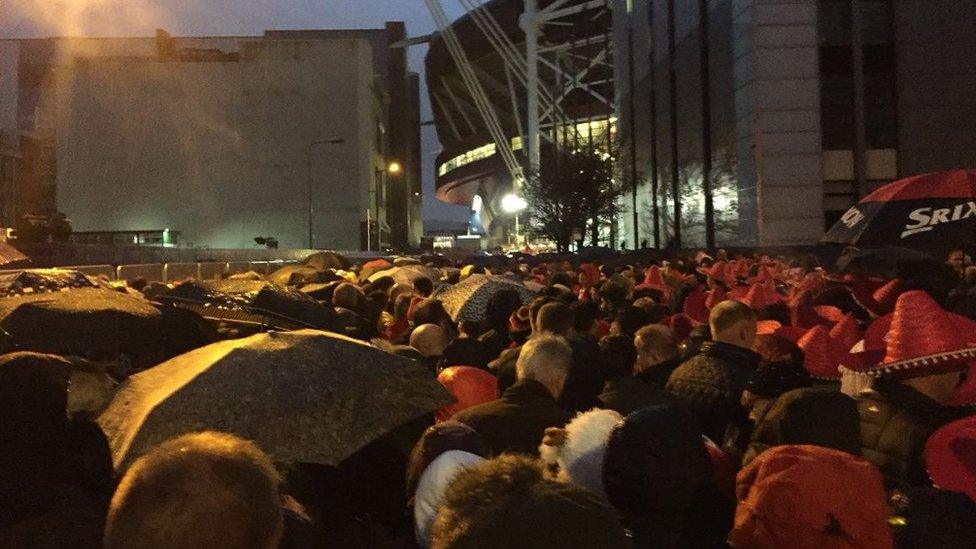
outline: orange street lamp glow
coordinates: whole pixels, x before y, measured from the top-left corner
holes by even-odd
[[[393,175],[397,175],[402,172],[402,165],[398,162],[394,161],[389,163],[387,169],[389,174]]]

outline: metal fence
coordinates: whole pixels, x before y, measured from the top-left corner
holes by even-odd
[[[141,278],[147,281],[174,282],[191,278],[200,280],[217,279],[240,273],[253,271],[263,275],[268,275],[285,266],[298,264],[298,261],[258,261],[254,262],[212,262],[190,263],[159,263],[122,265],[116,266],[104,265],[68,266],[57,268],[80,272],[86,275],[107,278],[111,280],[123,280],[130,281]],[[17,273],[23,270],[0,271],[0,274]]]

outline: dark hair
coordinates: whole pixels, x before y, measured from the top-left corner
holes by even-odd
[[[419,277],[413,281],[413,286],[418,294],[424,297],[429,297],[433,291],[434,287],[433,282],[430,278],[424,277]]]
[[[408,499],[413,498],[421,476],[428,466],[439,456],[449,451],[457,450],[467,452],[484,458],[487,454],[487,448],[483,439],[476,431],[464,424],[449,420],[434,425],[426,429],[409,454],[406,471],[406,491]]]
[[[451,322],[450,316],[439,299],[426,298],[417,305],[414,310],[413,322],[414,326],[420,326],[424,324],[435,324],[440,325],[443,321]]]
[[[530,322],[534,324],[537,320],[537,316],[542,307],[550,303],[557,302],[554,298],[547,296],[537,297],[529,304]]]
[[[615,318],[615,322],[619,327],[621,332],[631,337],[633,337],[640,328],[648,324],[648,320],[646,312],[642,309],[637,307],[629,306],[618,312]]]
[[[629,376],[634,373],[634,366],[637,356],[637,351],[632,337],[625,335],[618,334],[605,336],[599,343],[600,348],[605,366],[607,370],[608,377]]]
[[[231,547],[265,549],[276,546],[283,529],[283,514],[279,490],[280,478],[270,459],[253,444],[228,434],[208,432],[186,435],[162,444],[136,462],[128,471],[120,483],[109,510],[104,538],[105,549],[136,547],[150,549],[176,547]]]
[[[432,529],[432,547],[459,549],[507,549],[511,547],[585,547],[595,549],[627,547],[626,539],[616,512],[597,495],[574,484],[546,479],[536,460],[524,456],[504,455],[463,470],[448,487],[442,506]]]
[[[576,283],[576,281],[571,273],[565,272],[557,272],[550,277],[550,285],[560,284],[569,288],[573,288]]]
[[[540,332],[544,331],[559,335],[567,335],[572,331],[574,323],[574,318],[573,311],[570,307],[563,303],[556,301],[545,305],[539,309],[536,320],[536,330]]]
[[[598,321],[601,315],[599,305],[591,301],[583,301],[575,303],[572,307],[574,314],[574,330],[578,332],[586,332],[590,330],[594,322]]]
[[[488,303],[484,327],[488,329],[507,329],[510,316],[523,305],[517,290],[501,290],[492,295]]]

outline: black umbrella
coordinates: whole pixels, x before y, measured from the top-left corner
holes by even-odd
[[[853,245],[861,247],[878,246],[898,246],[941,253],[955,246],[972,246],[976,239],[976,171],[957,170],[922,175],[894,182],[875,191],[845,213],[824,238],[823,242]]]
[[[0,265],[9,268],[16,265],[25,264],[29,264],[30,260],[27,256],[6,242],[0,242]]]
[[[442,272],[436,268],[423,265],[408,265],[404,266],[396,266],[392,268],[374,273],[368,279],[369,282],[374,282],[380,278],[387,276],[392,277],[396,283],[411,284],[417,279],[426,277],[435,282],[439,281],[442,276]]]
[[[90,353],[105,355],[128,354],[145,354],[148,348],[155,348],[165,343],[162,314],[148,301],[115,291],[98,288],[82,288],[65,291],[11,297],[0,299],[0,326],[5,336],[17,349],[84,356]]]
[[[283,267],[268,275],[267,280],[276,284],[284,285],[299,286],[311,283],[320,283],[328,282],[335,279],[335,275],[333,271],[319,269],[306,265],[292,265]]]
[[[900,272],[904,271],[906,266],[916,266],[926,264],[939,263],[935,258],[921,251],[900,247],[885,246],[887,247],[864,249],[849,249],[836,261],[836,269],[840,274],[848,273],[869,276],[876,276],[889,279],[898,277]]]
[[[501,276],[474,274],[454,286],[445,286],[432,296],[442,301],[446,310],[454,321],[464,320],[468,321],[481,322],[485,320],[487,309],[493,296],[499,292],[505,290],[516,291],[524,305],[537,293],[518,282]]]
[[[159,443],[186,433],[208,430],[227,432],[254,441],[280,461],[337,465],[363,447],[401,425],[436,410],[454,400],[425,367],[340,335],[310,330],[296,332],[259,334],[248,338],[217,343],[190,352],[130,378],[119,390],[112,403],[98,421],[110,441],[116,470],[122,470]]]
[[[321,304],[295,288],[262,281],[240,280],[219,280],[215,281],[193,281],[184,283],[157,298],[160,302],[190,309],[207,319],[248,324],[254,324],[283,329],[311,328],[329,330],[334,329],[334,309]]]
[[[55,292],[73,288],[108,287],[98,280],[75,271],[60,269],[33,269],[18,272],[0,275],[0,297]]]
[[[323,271],[328,269],[343,270],[348,270],[350,264],[349,260],[339,254],[330,251],[314,253],[304,260],[303,264],[318,270]]]

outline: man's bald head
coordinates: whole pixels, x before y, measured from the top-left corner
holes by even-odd
[[[757,322],[754,312],[747,306],[739,302],[728,300],[720,303],[713,308],[709,317],[709,322],[713,340],[715,341],[750,349],[755,338],[757,327]]]
[[[442,356],[445,348],[449,344],[447,335],[441,327],[435,324],[423,324],[415,329],[410,336],[409,344],[426,358]]]

